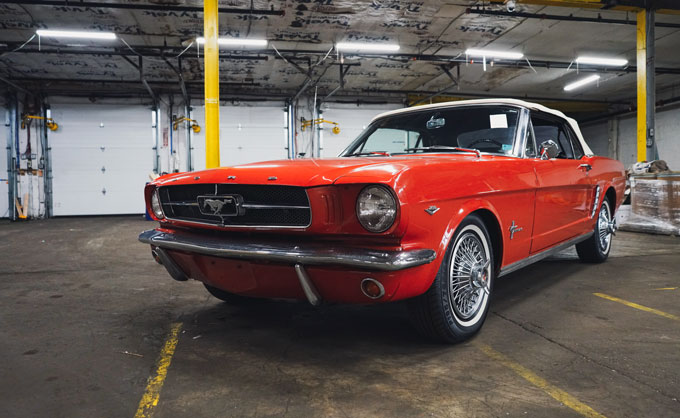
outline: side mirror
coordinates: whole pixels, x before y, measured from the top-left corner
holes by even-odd
[[[545,141],[540,144],[540,158],[543,160],[555,158],[559,155],[559,147],[555,141],[550,139]]]

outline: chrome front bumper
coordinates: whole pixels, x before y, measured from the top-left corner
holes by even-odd
[[[295,265],[321,265],[336,266],[375,271],[395,271],[430,263],[436,258],[435,250],[425,249],[402,251],[385,251],[348,247],[331,247],[315,244],[294,245],[275,242],[253,242],[244,240],[228,238],[219,238],[187,233],[171,233],[154,230],[148,230],[140,234],[139,241],[163,249],[184,251],[199,254],[224,258],[274,262]]]

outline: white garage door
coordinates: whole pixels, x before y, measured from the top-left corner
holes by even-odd
[[[52,116],[59,125],[59,130],[49,133],[53,174],[53,212],[55,216],[78,215],[131,214],[144,212],[143,188],[153,167],[153,150],[151,122],[151,110],[145,106],[119,105],[107,105],[53,104]]]
[[[9,134],[7,126],[8,117],[6,109],[0,105],[0,120],[2,123],[0,134],[0,218],[6,218],[9,216],[8,209],[9,200],[8,195],[8,183],[7,160],[7,154],[8,150],[6,148]]]
[[[328,103],[323,111],[323,116],[326,120],[338,123],[341,131],[338,135],[331,132],[332,126],[325,124],[324,129],[321,156],[327,158],[337,157],[365,128],[375,116],[386,111],[402,107],[398,105],[370,106],[362,106]]]
[[[261,161],[283,159],[287,158],[287,152],[285,148],[285,120],[283,106],[220,106],[220,158],[222,167]],[[193,135],[193,158],[195,170],[205,169],[205,120],[204,107],[196,106],[193,115],[202,128],[201,133]]]

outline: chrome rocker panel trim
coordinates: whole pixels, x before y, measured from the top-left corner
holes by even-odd
[[[571,246],[586,240],[593,235],[594,231],[582,235],[571,239],[570,239],[552,247],[509,265],[502,268],[498,277],[501,277],[548,257],[557,253]]]
[[[340,266],[365,270],[388,271],[395,271],[430,263],[437,257],[433,249],[423,249],[403,251],[383,251],[358,248],[338,247],[329,247],[317,244],[299,245],[288,245],[272,242],[265,242],[255,243],[248,241],[220,238],[191,234],[162,232],[157,230],[146,230],[139,235],[139,241],[159,248],[182,251],[224,258],[267,261],[288,264]]]

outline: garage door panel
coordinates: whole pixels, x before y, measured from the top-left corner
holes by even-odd
[[[242,149],[230,147],[223,150],[221,150],[221,164],[224,166],[231,166],[241,164],[246,164],[256,162],[274,160],[278,160],[282,158],[281,155],[280,150],[272,147],[254,147],[242,148]]]
[[[233,106],[221,106],[220,111],[220,160],[222,166],[230,166],[268,160],[284,159],[288,157],[285,143],[284,114],[282,107],[260,106],[237,107]],[[193,135],[193,158],[195,170],[205,169],[205,133],[203,129],[199,134]],[[198,106],[192,115],[200,123],[204,123],[204,109]]]
[[[52,106],[52,114],[60,126],[59,130],[50,134],[53,174],[54,214],[58,216],[65,215],[94,215],[144,213],[143,188],[153,167],[151,116],[150,110],[142,106],[116,105],[56,105]]]

